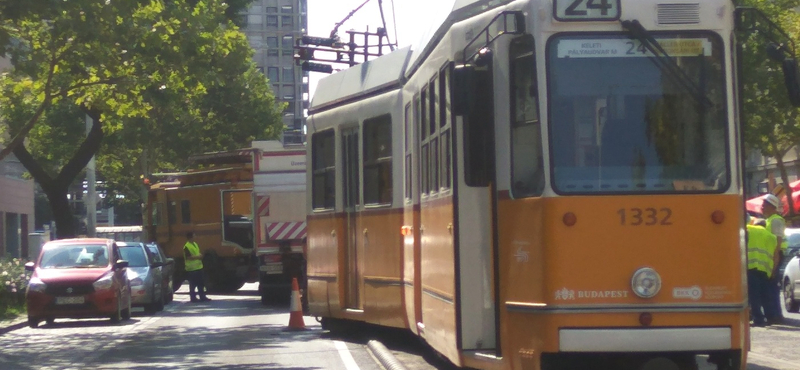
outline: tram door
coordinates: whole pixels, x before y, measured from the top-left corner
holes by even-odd
[[[497,349],[495,278],[494,259],[496,249],[494,235],[496,216],[495,202],[494,143],[494,124],[493,63],[489,60],[472,72],[468,89],[472,100],[456,123],[456,132],[461,133],[456,141],[457,175],[456,190],[457,244],[459,291],[459,329],[461,350],[488,351]],[[462,78],[454,75],[455,80]]]
[[[363,257],[358,235],[358,212],[360,204],[360,179],[359,144],[359,132],[358,127],[347,129],[342,131],[344,205],[346,234],[345,239],[346,287],[345,287],[346,307],[350,309],[363,309],[361,296],[363,283],[362,262]]]

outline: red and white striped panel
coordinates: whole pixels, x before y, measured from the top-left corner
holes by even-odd
[[[258,215],[261,216],[269,216],[270,214],[270,196],[264,196],[260,195],[258,196],[257,197],[257,205]]]
[[[306,222],[278,222],[274,223],[270,223],[265,226],[270,240],[293,240],[305,238],[307,233],[306,226]]]

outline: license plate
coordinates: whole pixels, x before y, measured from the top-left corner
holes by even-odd
[[[282,264],[277,264],[273,265],[263,265],[259,268],[261,272],[265,272],[267,274],[282,274],[283,272],[283,268]]]
[[[82,304],[85,302],[85,298],[82,296],[78,296],[76,297],[56,297],[56,304],[62,305],[77,304]]]

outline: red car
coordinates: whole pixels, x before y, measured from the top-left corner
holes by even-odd
[[[50,324],[57,318],[86,318],[109,317],[113,323],[129,319],[131,315],[131,291],[127,273],[128,262],[120,259],[119,250],[111,239],[66,239],[45,243],[37,261],[26,264],[26,269],[33,272],[26,294],[29,326],[35,328],[43,320]]]

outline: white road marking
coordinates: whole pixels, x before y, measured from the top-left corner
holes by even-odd
[[[334,344],[347,370],[360,370],[360,369],[349,350],[344,342],[334,340]]]

